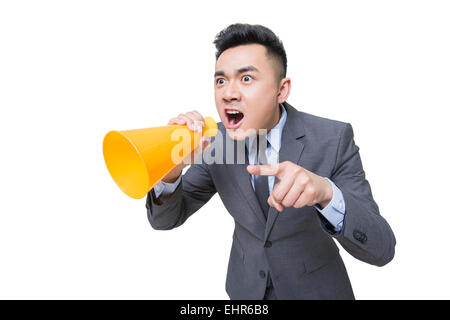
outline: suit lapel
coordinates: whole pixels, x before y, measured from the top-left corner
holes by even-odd
[[[294,163],[298,164],[299,160],[304,148],[304,143],[301,138],[305,135],[305,131],[303,125],[299,112],[294,108],[285,102],[284,105],[287,112],[287,118],[286,123],[283,129],[281,146],[279,154],[279,163],[286,161],[290,161]],[[270,207],[265,230],[264,243],[268,238],[279,213],[274,207]],[[275,184],[278,182],[278,178],[275,178]]]
[[[250,175],[247,170],[248,161],[248,157],[246,155],[245,160],[245,164],[233,164],[229,166],[235,185],[243,196],[244,200],[244,203],[247,203],[253,213],[261,224],[261,228],[265,228],[266,222],[263,212],[261,210],[258,200],[251,184],[251,179]],[[229,139],[227,146],[232,144],[234,148],[234,163],[238,163],[237,158],[238,143],[243,143],[244,145],[242,148],[245,148],[245,140],[237,142],[233,140],[226,134],[226,139]]]

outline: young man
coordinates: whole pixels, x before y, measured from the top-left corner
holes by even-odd
[[[193,160],[207,148],[224,146],[222,163],[194,162],[183,176],[184,162],[174,168],[147,196],[148,219],[153,228],[166,230],[179,226],[218,192],[226,208],[236,221],[226,283],[226,289],[231,299],[354,299],[351,284],[333,237],[355,258],[380,267],[392,260],[394,255],[395,237],[387,222],[380,215],[364,172],[350,124],[322,118],[298,111],[286,102],[292,82],[286,76],[287,60],[283,44],[271,30],[259,25],[235,24],[221,31],[216,37],[215,96],[217,110],[222,121],[219,125],[219,133],[213,141],[203,140],[189,160]],[[203,116],[194,110],[171,119],[168,124],[187,124],[190,129],[200,131],[203,124]],[[226,162],[227,155],[237,153],[239,146],[245,146],[245,163]]]

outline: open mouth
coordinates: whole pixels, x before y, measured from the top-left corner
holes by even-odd
[[[225,109],[225,113],[227,120],[227,128],[230,129],[235,129],[239,127],[243,121],[244,115],[243,113],[238,110],[234,109]]]

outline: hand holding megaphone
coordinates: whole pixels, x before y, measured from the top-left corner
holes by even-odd
[[[192,111],[171,119],[167,126],[121,131],[111,131],[107,133],[103,141],[103,154],[106,166],[113,179],[123,192],[132,198],[139,199],[144,197],[159,181],[174,182],[179,176],[185,166],[194,162],[196,158],[203,152],[210,143],[205,137],[215,137],[218,129],[215,120],[210,117],[203,118],[198,112]]]
[[[184,158],[182,162],[173,168],[161,181],[171,183],[175,182],[181,174],[183,169],[187,166],[195,162],[195,161],[206,149],[211,143],[209,140],[202,136],[200,139],[199,145],[188,155]],[[182,114],[178,115],[178,117],[172,118],[169,120],[168,125],[178,124],[183,125],[185,124],[191,131],[197,132],[201,134],[203,129],[205,126],[205,121],[202,115],[197,111],[192,111]]]

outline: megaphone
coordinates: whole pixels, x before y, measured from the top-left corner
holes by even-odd
[[[103,141],[103,155],[108,170],[113,179],[122,191],[127,195],[135,199],[141,199],[166,175],[198,146],[201,136],[208,137],[212,137],[216,135],[218,129],[217,124],[213,118],[209,117],[204,117],[205,125],[201,134],[188,129],[186,125],[170,125],[150,128],[129,130],[125,131],[111,131],[106,134]]]

